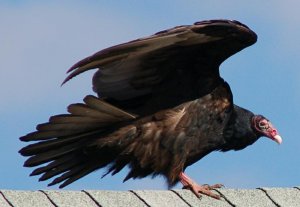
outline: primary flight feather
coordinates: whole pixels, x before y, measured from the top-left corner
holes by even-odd
[[[40,180],[55,178],[49,185],[61,183],[61,188],[96,170],[105,167],[108,173],[116,174],[127,165],[130,170],[124,181],[133,178],[140,178],[150,175],[161,175],[165,176],[170,187],[180,181],[185,188],[191,189],[198,197],[201,193],[216,198],[220,197],[209,190],[222,186],[219,184],[211,186],[206,185],[202,186],[197,184],[183,172],[187,167],[213,151],[240,150],[252,144],[263,135],[281,144],[282,140],[274,126],[263,116],[257,115],[234,104],[232,94],[229,85],[219,76],[219,66],[225,59],[256,42],[257,38],[256,34],[245,25],[237,21],[223,20],[200,21],[192,25],[185,25],[162,31],[148,37],[139,39],[102,50],[78,62],[68,70],[69,75],[63,83],[88,70],[98,69],[93,78],[93,90],[97,93],[98,97],[90,95],[84,98],[84,103],[72,104],[68,107],[68,114],[57,115],[50,118],[49,122],[37,126],[37,130],[20,138],[23,141],[30,141],[35,142],[20,150],[21,155],[29,157],[23,165],[27,167],[38,167],[30,175],[41,175]]]

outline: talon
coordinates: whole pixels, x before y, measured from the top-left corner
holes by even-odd
[[[208,188],[206,189],[212,190],[217,188],[221,188],[226,187],[222,184],[215,184],[213,185],[203,184],[203,187]]]
[[[219,184],[211,185],[211,186],[207,184],[203,185],[202,186],[195,183],[192,179],[187,176],[182,172],[181,172],[179,176],[179,179],[180,181],[183,185],[183,189],[188,189],[192,191],[198,198],[200,198],[202,193],[203,194],[209,196],[216,199],[220,199],[222,197],[210,191],[213,189],[223,187],[225,185]]]
[[[222,184],[216,184],[211,186],[213,188],[221,188],[226,187]]]

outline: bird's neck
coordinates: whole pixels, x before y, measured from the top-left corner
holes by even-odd
[[[254,114],[251,112],[236,105],[234,105],[233,111],[228,123],[223,132],[223,135],[225,143],[221,149],[221,151],[236,150],[240,150],[252,144],[259,138],[253,130],[252,125],[251,127],[252,122],[251,121]]]

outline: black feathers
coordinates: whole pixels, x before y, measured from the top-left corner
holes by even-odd
[[[98,169],[107,167],[107,173],[116,174],[127,165],[131,169],[123,181],[133,178],[140,178],[150,175],[154,176],[160,174],[164,175],[167,179],[169,186],[173,186],[179,180],[178,176],[187,167],[214,150],[222,150],[241,149],[254,142],[259,137],[251,125],[253,114],[234,105],[230,87],[219,75],[219,66],[227,58],[246,47],[256,43],[257,35],[246,26],[237,21],[221,20],[199,21],[193,25],[180,26],[159,32],[149,37],[139,39],[102,50],[78,62],[68,70],[69,74],[64,83],[81,73],[91,69],[99,68],[93,78],[93,88],[100,98],[90,96],[84,97],[84,103],[71,104],[68,108],[69,114],[56,115],[50,118],[48,122],[37,126],[36,131],[28,134],[20,139],[27,142],[35,142],[20,150],[21,155],[29,157],[23,166],[30,167],[38,167],[30,175],[41,175],[40,181],[55,178],[49,185],[61,184],[61,188]]]
[[[114,151],[110,151],[110,149],[102,149],[99,147],[103,152],[98,152],[96,146],[90,146],[106,132],[112,131],[110,125],[129,120],[134,119],[134,116],[98,99],[92,96],[87,96],[84,100],[85,104],[73,104],[68,107],[69,114],[59,115],[51,117],[48,123],[41,124],[37,126],[37,131],[20,138],[23,141],[40,141],[23,148],[19,152],[24,156],[32,156],[23,165],[27,167],[32,167],[47,163],[44,167],[40,167],[33,171],[31,175],[36,175],[43,174],[40,179],[42,181],[53,177],[57,175],[62,174],[61,176],[53,181],[50,185],[64,181],[63,186],[76,180],[102,166],[108,165],[115,157]],[[95,160],[97,156],[101,156],[101,160]]]

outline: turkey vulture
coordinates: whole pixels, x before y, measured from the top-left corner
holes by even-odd
[[[267,118],[261,115],[255,115],[251,112],[234,104],[232,94],[229,85],[219,76],[219,67],[222,62],[232,55],[255,43],[258,36],[245,25],[237,21],[225,20],[199,21],[192,25],[185,25],[158,32],[154,35],[104,49],[78,62],[68,70],[69,76],[65,79],[64,83],[79,74],[92,69],[98,69],[93,78],[93,89],[99,97],[89,95],[84,98],[84,103],[71,104],[68,108],[69,113],[50,117],[49,122],[37,125],[36,131],[19,138],[24,142],[32,141],[36,142],[21,149],[20,153],[24,156],[30,156],[23,165],[27,167],[38,167],[30,175],[41,175],[39,180],[43,181],[55,177],[49,185],[61,183],[61,188],[94,171],[105,167],[107,171],[103,176],[110,174],[114,175],[128,165],[130,170],[124,180],[160,175],[165,177],[170,188],[179,182],[198,196],[203,194],[216,198],[220,197],[210,191],[222,185],[198,185],[184,173],[185,169],[211,152],[216,151],[240,150],[252,144],[263,136],[267,137],[280,144],[282,140],[277,131]]]

